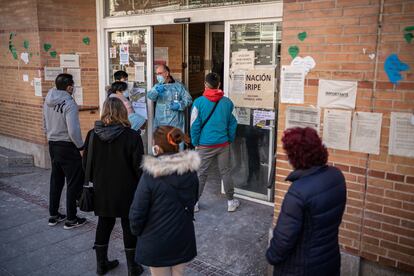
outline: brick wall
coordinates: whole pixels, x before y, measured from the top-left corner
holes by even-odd
[[[377,42],[377,31],[380,6],[380,0],[292,1],[284,0],[284,9],[282,48],[282,65],[289,65],[292,59],[288,53],[288,48],[294,44],[300,48],[299,56],[312,56],[316,62],[316,66],[307,76],[305,82],[305,106],[317,104],[318,79],[349,80],[358,80],[356,111],[368,111],[379,112],[383,114],[380,155],[371,155],[354,152],[329,149],[329,162],[343,170],[347,181],[347,205],[340,231],[340,247],[347,252],[381,264],[412,272],[414,271],[414,159],[388,155],[388,142],[390,118],[390,111],[413,112],[414,106],[414,43],[408,44],[403,37],[403,29],[414,24],[414,1],[385,0],[382,33],[379,43],[379,60],[375,94],[373,94],[375,61],[369,58],[369,54],[375,53]],[[279,212],[284,195],[289,186],[284,180],[291,169],[281,146],[280,140],[284,129],[286,104],[279,104],[277,150],[275,204],[275,221]],[[386,57],[395,52],[403,62],[409,64],[411,70],[402,73],[403,79],[396,87],[389,82],[383,68]],[[308,36],[303,42],[298,39],[297,34],[306,31]]]
[[[176,73],[181,74],[182,80],[184,77],[184,71],[182,67],[183,59],[183,50],[184,50],[182,41],[183,41],[183,25],[165,25],[161,26],[154,26],[154,47],[168,47],[168,54],[169,64],[167,64],[173,74]]]
[[[21,139],[38,144],[45,144],[46,140],[42,128],[42,106],[48,90],[54,86],[54,81],[44,81],[44,66],[59,67],[59,54],[72,53],[79,53],[84,101],[84,105],[98,106],[98,82],[95,1],[91,0],[61,1],[44,0],[30,1],[8,1],[2,0],[0,6],[0,31],[2,52],[0,70],[2,75],[0,91],[0,134]],[[80,115],[82,131],[84,137],[97,118],[97,112],[81,111]],[[34,77],[42,77],[42,97],[34,96],[34,87],[30,84]],[[10,32],[16,35],[13,41],[19,57],[16,61],[8,50]],[[28,51],[32,56],[27,66],[20,58],[20,53]],[[85,45],[82,40],[85,36],[90,38],[90,45]],[[27,51],[23,46],[24,39],[28,41],[30,46]],[[46,42],[52,46],[47,53],[43,47]],[[29,82],[23,82],[23,74],[29,74]],[[51,51],[56,51],[57,57],[50,56]]]

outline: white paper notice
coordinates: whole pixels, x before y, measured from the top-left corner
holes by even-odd
[[[20,54],[21,61],[22,59],[24,63],[27,64],[29,63],[29,53],[25,52],[24,52]]]
[[[60,57],[60,67],[69,68],[76,68],[80,67],[79,64],[79,55],[75,54],[61,54]]]
[[[83,105],[83,88],[81,87],[76,87],[75,89],[75,93],[73,93],[73,97],[75,101],[78,105]]]
[[[250,125],[251,108],[250,110],[250,108],[238,107],[237,107],[233,110],[235,110],[235,116],[237,120],[238,124],[246,125]]]
[[[245,92],[245,86],[246,72],[241,70],[233,73],[231,85],[231,93],[244,94]]]
[[[307,56],[304,58],[298,56],[294,58],[291,63],[291,66],[298,67],[303,67],[305,70],[305,74],[307,75],[309,71],[313,69],[316,65],[316,63],[312,57],[308,56]]]
[[[35,91],[35,96],[43,97],[42,96],[42,87],[41,78],[34,78],[33,81],[33,83]]]
[[[351,147],[351,151],[361,152],[366,153],[375,154],[379,154],[380,152],[381,124],[382,126],[382,113],[360,112],[355,112],[353,117],[352,126]]]
[[[232,52],[232,66],[231,64],[232,69],[253,69],[254,67],[255,53],[255,51],[238,51],[236,52]]]
[[[116,47],[110,47],[109,52],[111,60],[112,59],[116,58],[117,56],[117,52]]]
[[[303,127],[301,128],[309,127],[315,129],[319,134],[320,124],[320,109],[316,108],[308,107],[288,106],[286,112],[286,120],[285,129],[296,127]]]
[[[67,73],[72,75],[73,77],[74,82],[75,86],[82,86],[81,81],[81,69],[79,68],[74,68],[72,69],[67,69]]]
[[[135,65],[135,81],[140,82],[145,82],[145,63],[143,62],[136,62]]]
[[[121,65],[128,65],[129,63],[129,45],[127,44],[121,44],[120,46],[119,44],[120,64]]]
[[[304,85],[305,71],[303,67],[286,66],[282,66],[281,81],[281,94],[280,98],[282,103],[289,103],[304,104]]]
[[[253,124],[254,126],[258,124],[259,122],[269,120],[275,120],[275,112],[271,111],[261,110],[254,110],[253,115]]]
[[[24,82],[28,82],[29,80],[29,75],[27,74],[23,74],[23,80]]]
[[[327,80],[319,79],[318,98],[318,107],[335,108],[354,109],[355,105],[357,89],[357,81],[343,81]]]
[[[414,158],[414,126],[410,122],[412,114],[408,113],[391,112],[391,116],[389,140],[389,155],[395,155],[409,157]]]
[[[146,119],[148,119],[147,111],[146,96],[146,89],[143,87],[134,87],[130,93],[130,98],[132,101],[132,106],[135,112]]]
[[[55,81],[56,77],[60,74],[63,73],[63,68],[61,67],[44,67],[44,73],[46,82],[47,81]]]
[[[336,149],[345,150],[349,150],[349,146],[351,126],[351,122],[352,112],[343,110],[330,110],[326,109],[324,113],[323,139],[323,141],[327,147]]]

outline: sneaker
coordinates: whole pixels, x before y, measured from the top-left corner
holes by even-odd
[[[236,210],[240,205],[240,204],[239,200],[235,199],[231,200],[228,200],[228,212],[232,212],[236,211]]]
[[[66,220],[66,215],[65,215],[58,213],[59,214],[55,216],[51,216],[48,221],[48,225],[50,226],[54,226],[63,221]]]
[[[68,219],[65,223],[64,228],[65,229],[67,230],[79,227],[83,225],[87,222],[86,218],[82,218],[76,217],[76,219],[72,221],[68,221]]]
[[[194,212],[196,212],[194,213],[199,212],[200,208],[199,210],[199,204],[197,201],[194,207]]]

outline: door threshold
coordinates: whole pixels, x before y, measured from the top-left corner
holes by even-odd
[[[267,201],[255,198],[254,198],[247,196],[235,193],[234,196],[235,197],[249,201],[273,207],[275,203]]]

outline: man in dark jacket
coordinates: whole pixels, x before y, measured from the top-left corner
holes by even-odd
[[[55,80],[56,88],[52,88],[47,94],[43,108],[45,129],[49,143],[49,149],[52,169],[51,173],[50,186],[49,211],[50,212],[49,225],[54,226],[66,219],[64,229],[70,229],[81,226],[86,223],[86,219],[77,217],[77,212],[76,201],[79,197],[82,189],[84,178],[80,151],[83,150],[83,142],[81,134],[78,111],[78,107],[72,95],[75,91],[74,83],[72,75],[68,74],[59,74]],[[66,203],[67,218],[58,212],[62,190],[66,179],[67,184]]]
[[[284,148],[288,156],[289,161],[295,169],[286,179],[293,182],[285,196],[269,248],[266,254],[268,262],[274,266],[274,275],[303,275],[334,276],[340,274],[340,253],[338,241],[338,232],[346,202],[346,189],[344,176],[337,168],[326,165],[328,154],[315,130],[308,128],[294,128],[286,131],[282,140]]]

